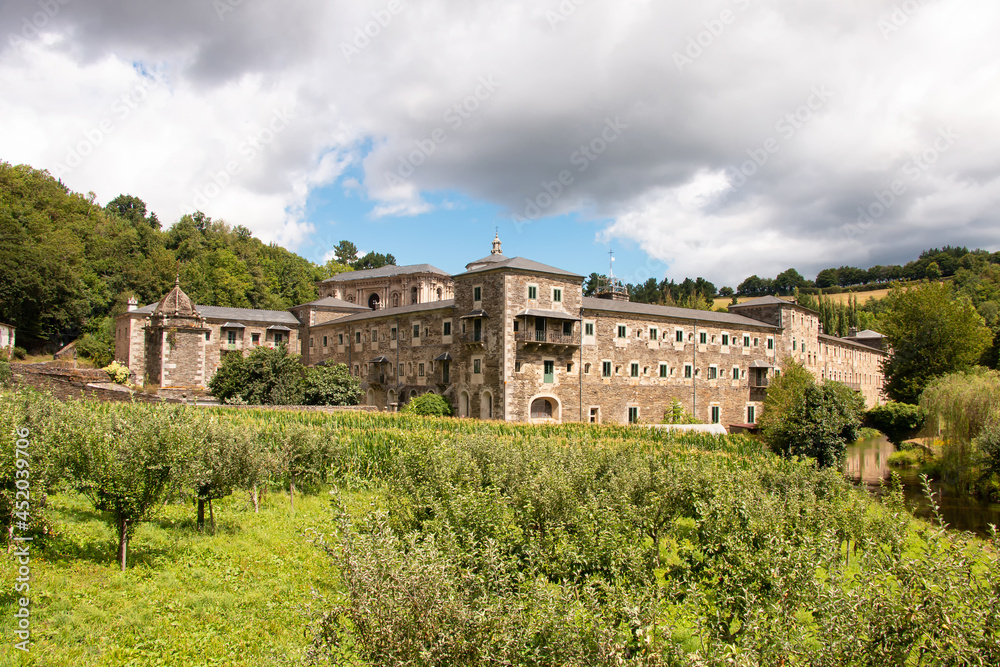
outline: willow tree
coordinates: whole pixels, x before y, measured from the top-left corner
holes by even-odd
[[[1000,425],[1000,372],[979,367],[970,371],[953,373],[934,380],[924,391],[921,397],[921,404],[929,413],[932,426],[936,427],[944,443],[941,456],[943,477],[946,483],[967,488],[975,481],[974,470],[981,464],[987,469],[995,467],[996,433]]]

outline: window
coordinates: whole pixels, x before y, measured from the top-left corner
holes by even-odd
[[[344,345],[344,334],[340,333],[342,334],[338,334],[339,338],[338,339],[338,344],[340,345]],[[256,339],[256,334],[255,337]]]
[[[718,370],[716,366],[710,366],[708,369],[708,374],[707,379],[712,380],[717,379],[718,375]]]
[[[209,331],[205,333],[205,339],[206,341],[210,341],[211,339],[211,332]]]
[[[683,343],[684,339],[683,330],[679,329],[678,328],[675,332],[675,338],[676,342],[680,342]]]
[[[685,364],[684,378],[689,379],[693,377],[693,368],[691,364]]]
[[[416,324],[412,325],[412,337],[415,338],[419,338],[420,336],[420,326],[419,324]]]
[[[418,366],[418,377],[424,377],[425,373],[425,367],[424,363],[419,363]]]
[[[390,340],[394,341],[397,340],[397,328],[395,327],[391,327],[390,334]]]
[[[371,342],[377,342],[378,340],[378,330],[376,329],[372,329],[371,332]]]
[[[711,423],[716,424],[720,423],[720,407],[715,405],[711,406]]]
[[[573,369],[573,364],[572,362],[568,362],[566,368],[566,372],[568,373],[572,373]]]
[[[521,368],[522,362],[520,361],[516,361],[515,364],[515,370],[516,374],[521,372]]]
[[[449,321],[445,321],[443,324],[443,335],[446,336],[450,336],[451,334],[451,324],[453,324]]]
[[[562,289],[558,288],[553,288],[553,302],[562,302]]]
[[[594,323],[588,321],[585,325],[585,334],[588,336],[594,336]]]
[[[236,331],[227,331],[227,340],[228,344],[233,345],[236,343]],[[310,336],[310,347],[314,346],[313,345],[313,340]]]
[[[729,335],[727,334],[722,334],[722,343],[721,341],[722,346],[728,346],[729,344]]]
[[[755,347],[759,347],[759,338],[755,337],[753,340],[753,346]]]
[[[356,344],[360,344],[361,342],[361,332],[360,330],[355,332],[355,340]]]
[[[744,336],[743,339],[743,346],[746,347],[750,347],[750,337],[748,336]]]
[[[323,347],[327,347],[328,345],[328,338],[327,336],[323,336],[323,344],[322,342]]]
[[[649,333],[649,339],[653,341],[657,340],[658,338],[658,329],[656,328],[650,328]]]
[[[739,380],[740,376],[740,369],[738,366],[734,366],[732,370],[732,378],[735,380]]]
[[[633,362],[630,366],[630,377],[639,377],[639,364]]]
[[[474,302],[478,302],[482,300],[482,290],[481,286],[477,286],[473,288],[473,292]]]
[[[773,350],[774,348],[774,339],[770,336],[767,340],[767,349],[769,350]]]
[[[513,322],[513,329],[514,333],[519,331],[519,326],[520,322],[518,319],[514,319]]]
[[[531,285],[528,288],[528,300],[537,300],[537,286]]]
[[[639,419],[639,407],[628,407],[628,423],[633,424],[638,423]]]
[[[617,330],[617,337],[620,338],[625,338],[626,336],[626,326],[624,325],[618,325]]]
[[[703,345],[707,344],[707,332],[704,332],[704,331],[699,333],[699,343]]]
[[[793,350],[795,350],[797,349],[797,342],[795,338],[794,337],[792,338],[793,346],[792,344]]]
[[[591,364],[587,362],[584,366],[584,374],[590,374],[591,370]]]
[[[473,374],[481,374],[482,370],[481,366],[482,360],[478,358],[473,360]]]
[[[259,345],[260,339],[260,334],[258,333],[253,333],[252,335],[251,333],[251,338],[252,344],[257,345]]]
[[[360,376],[359,367],[359,365],[355,364],[354,367],[354,375],[356,376]]]
[[[747,406],[747,422],[751,424],[756,423],[755,414],[755,406],[749,405],[751,406]]]
[[[611,377],[612,373],[612,363],[609,361],[603,361],[602,364],[602,377]]]
[[[572,322],[568,321],[563,321],[562,332],[564,336],[571,336],[573,331],[573,326]]]
[[[275,332],[273,335],[275,345],[276,344],[280,344],[283,342],[284,338],[283,333],[279,332]]]
[[[659,378],[667,378],[669,374],[669,368],[667,364],[660,363],[659,366]]]
[[[543,382],[550,384],[554,382],[554,361],[550,360],[545,360],[543,363]]]
[[[637,329],[636,331],[636,335],[637,339],[641,338],[642,336],[642,331],[641,329]]]

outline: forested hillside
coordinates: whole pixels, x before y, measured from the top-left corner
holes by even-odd
[[[0,162],[0,321],[16,325],[19,344],[30,349],[57,347],[87,332],[81,346],[85,349],[113,340],[113,316],[125,310],[127,299],[134,294],[142,305],[158,300],[172,285],[178,272],[185,290],[198,304],[283,310],[316,298],[315,282],[330,274],[350,269],[333,261],[323,268],[275,244],[265,244],[244,227],[225,224],[198,213],[186,215],[165,230],[139,197],[121,195],[102,208],[92,195],[75,194],[42,170]],[[363,258],[366,264],[395,261],[389,254]]]

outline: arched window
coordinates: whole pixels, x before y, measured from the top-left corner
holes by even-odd
[[[374,293],[369,296],[368,301],[368,307],[373,310],[379,309],[380,303],[380,296],[376,293]]]
[[[411,290],[411,304],[417,304],[418,302],[418,292],[417,287],[412,287]]]
[[[531,419],[552,418],[553,416],[553,406],[551,400],[544,398],[538,398],[531,403],[530,412]]]

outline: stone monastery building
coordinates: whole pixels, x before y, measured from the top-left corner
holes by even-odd
[[[769,383],[788,358],[801,363],[818,378],[841,381],[862,393],[869,407],[881,401],[884,337],[870,330],[842,338],[822,334],[817,313],[788,300],[768,296],[733,305],[724,313],[633,303],[622,289],[613,287],[595,297],[583,297],[583,276],[520,257],[506,258],[496,237],[491,255],[467,264],[465,272],[452,276],[430,265],[392,266],[340,274],[319,284],[319,300],[281,312],[194,305],[177,284],[160,302],[138,309],[134,303],[117,321],[116,358],[135,372],[138,380],[172,391],[203,391],[225,354],[247,354],[253,347],[283,345],[301,353],[303,364],[344,363],[360,380],[370,405],[391,410],[420,393],[433,392],[447,396],[459,416],[525,422],[659,422],[675,400],[702,422],[744,427],[756,423]]]

